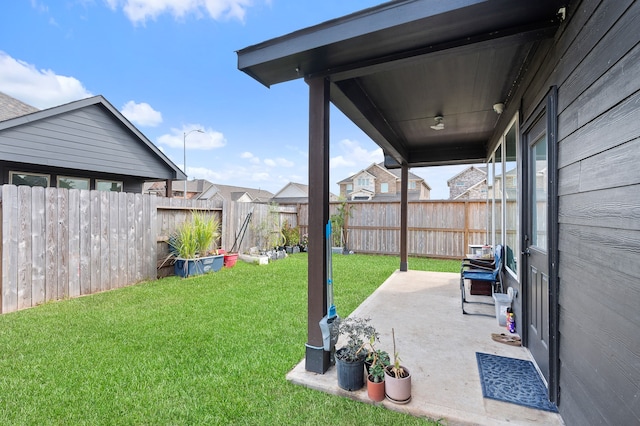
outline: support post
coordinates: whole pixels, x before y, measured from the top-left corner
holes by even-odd
[[[327,266],[328,262],[325,237],[325,226],[329,218],[329,81],[325,77],[306,80],[309,86],[309,215],[308,276],[308,313],[307,330],[308,338],[306,346],[305,366],[306,370],[322,374],[326,372],[330,365],[330,352],[324,351],[322,335],[319,322],[327,313]]]
[[[401,198],[400,221],[400,271],[408,272],[408,242],[407,238],[408,218],[408,166],[406,162],[403,162],[401,166]]]

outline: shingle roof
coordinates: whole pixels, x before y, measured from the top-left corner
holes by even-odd
[[[38,109],[20,101],[0,91],[0,121],[3,121],[39,111]]]

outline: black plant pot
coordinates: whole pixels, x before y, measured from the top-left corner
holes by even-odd
[[[360,360],[353,362],[344,361],[339,358],[339,354],[342,349],[339,349],[336,353],[336,362],[338,381],[339,387],[345,390],[352,391],[357,390],[362,388],[364,384],[364,358]]]

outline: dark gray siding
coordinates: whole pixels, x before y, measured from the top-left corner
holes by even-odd
[[[7,161],[42,165],[54,167],[145,178],[162,179],[176,178],[167,164],[101,104],[94,104],[82,108],[66,112],[6,129],[0,132],[0,159]]]
[[[628,0],[605,1],[586,0],[569,5],[570,20],[565,23],[552,48],[538,60],[534,76],[522,98],[523,116],[527,117],[552,85],[558,86],[559,211],[560,389],[560,411],[567,425],[606,424],[640,424],[640,261],[640,120],[640,2]]]

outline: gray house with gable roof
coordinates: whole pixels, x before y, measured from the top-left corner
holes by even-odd
[[[102,96],[96,96],[43,110],[39,110],[0,92],[0,184],[8,184],[65,188],[72,189],[93,189],[109,191],[141,193],[144,181],[159,180],[185,179],[185,175],[179,168]]]

